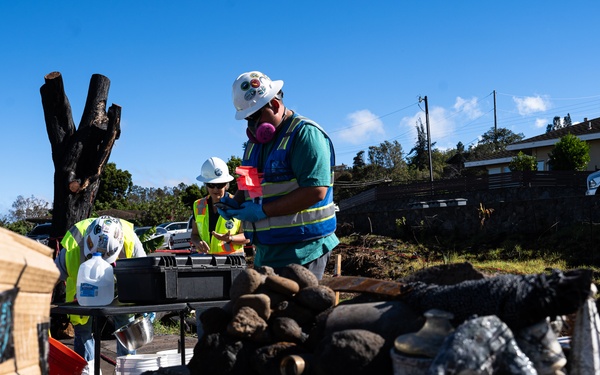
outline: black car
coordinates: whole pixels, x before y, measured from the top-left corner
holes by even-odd
[[[43,244],[48,246],[48,240],[50,236],[51,223],[42,223],[44,224],[39,224],[34,227],[26,236]]]

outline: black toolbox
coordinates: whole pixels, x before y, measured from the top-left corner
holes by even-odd
[[[245,255],[216,255],[196,254],[190,255],[150,254],[146,257],[122,259],[117,260],[115,268],[115,275],[117,282],[118,298],[119,302],[145,303],[156,303],[194,301],[223,300],[229,299],[229,290],[233,280],[246,268]]]

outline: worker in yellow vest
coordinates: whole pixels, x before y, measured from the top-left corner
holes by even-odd
[[[249,242],[244,236],[241,222],[236,219],[226,219],[219,215],[217,208],[214,204],[225,196],[232,197],[227,191],[229,184],[234,178],[230,175],[227,164],[221,159],[216,157],[211,157],[203,163],[200,174],[196,179],[205,184],[209,194],[193,203],[193,216],[191,240],[198,252],[217,255],[237,254],[244,255],[243,245]],[[201,313],[207,309],[197,308],[195,312],[197,333],[200,339],[203,334],[203,329],[200,319]]]
[[[145,257],[146,254],[140,241],[134,231],[133,224],[127,221],[109,216],[102,216],[96,219],[91,218],[80,221],[70,228],[61,241],[62,248],[55,260],[55,263],[61,273],[60,280],[66,280],[66,302],[70,302],[76,299],[76,285],[79,268],[82,263],[91,258],[94,253],[98,252],[102,253],[102,258],[111,265],[119,258]],[[92,326],[88,316],[69,315],[75,333],[74,344],[74,350],[88,362],[94,359],[94,339],[92,335]],[[132,320],[133,315],[117,315],[113,316],[115,328],[122,327]],[[135,351],[129,351],[119,343],[117,343],[117,356],[135,354]]]
[[[219,201],[226,195],[232,197],[227,191],[229,184],[234,178],[230,175],[227,164],[221,159],[216,157],[211,157],[203,163],[200,174],[196,180],[203,182],[208,191],[208,195],[196,201],[193,206],[193,218],[191,240],[198,252],[218,255],[243,254],[243,245],[249,242],[243,234],[241,222],[236,219],[226,219],[220,216],[214,203]]]

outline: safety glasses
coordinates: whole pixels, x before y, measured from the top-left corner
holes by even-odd
[[[204,185],[208,188],[213,189],[221,189],[225,187],[226,185],[226,183],[219,183],[215,184],[211,183],[207,183]]]
[[[245,120],[250,121],[255,123],[259,121],[262,116],[262,113],[265,108],[270,107],[271,107],[271,103],[269,102],[251,115],[245,118]]]

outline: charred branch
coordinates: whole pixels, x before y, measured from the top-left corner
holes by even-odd
[[[59,72],[52,72],[45,76],[45,83],[40,89],[44,114],[48,136],[51,144],[52,156],[55,167],[61,161],[64,150],[64,141],[69,139],[75,132],[75,126],[72,117],[72,113],[69,101],[64,91],[64,87],[62,77]]]
[[[106,105],[110,82],[108,78],[98,74],[92,76],[81,121],[77,130],[73,124],[71,108],[65,93],[61,73],[53,72],[45,76],[45,83],[40,89],[47,131],[52,148],[52,155],[55,168],[54,185],[53,234],[60,236],[73,224],[90,216],[99,184],[101,174],[110,156],[114,142],[120,137],[120,125],[121,107],[113,104],[106,113]]]

